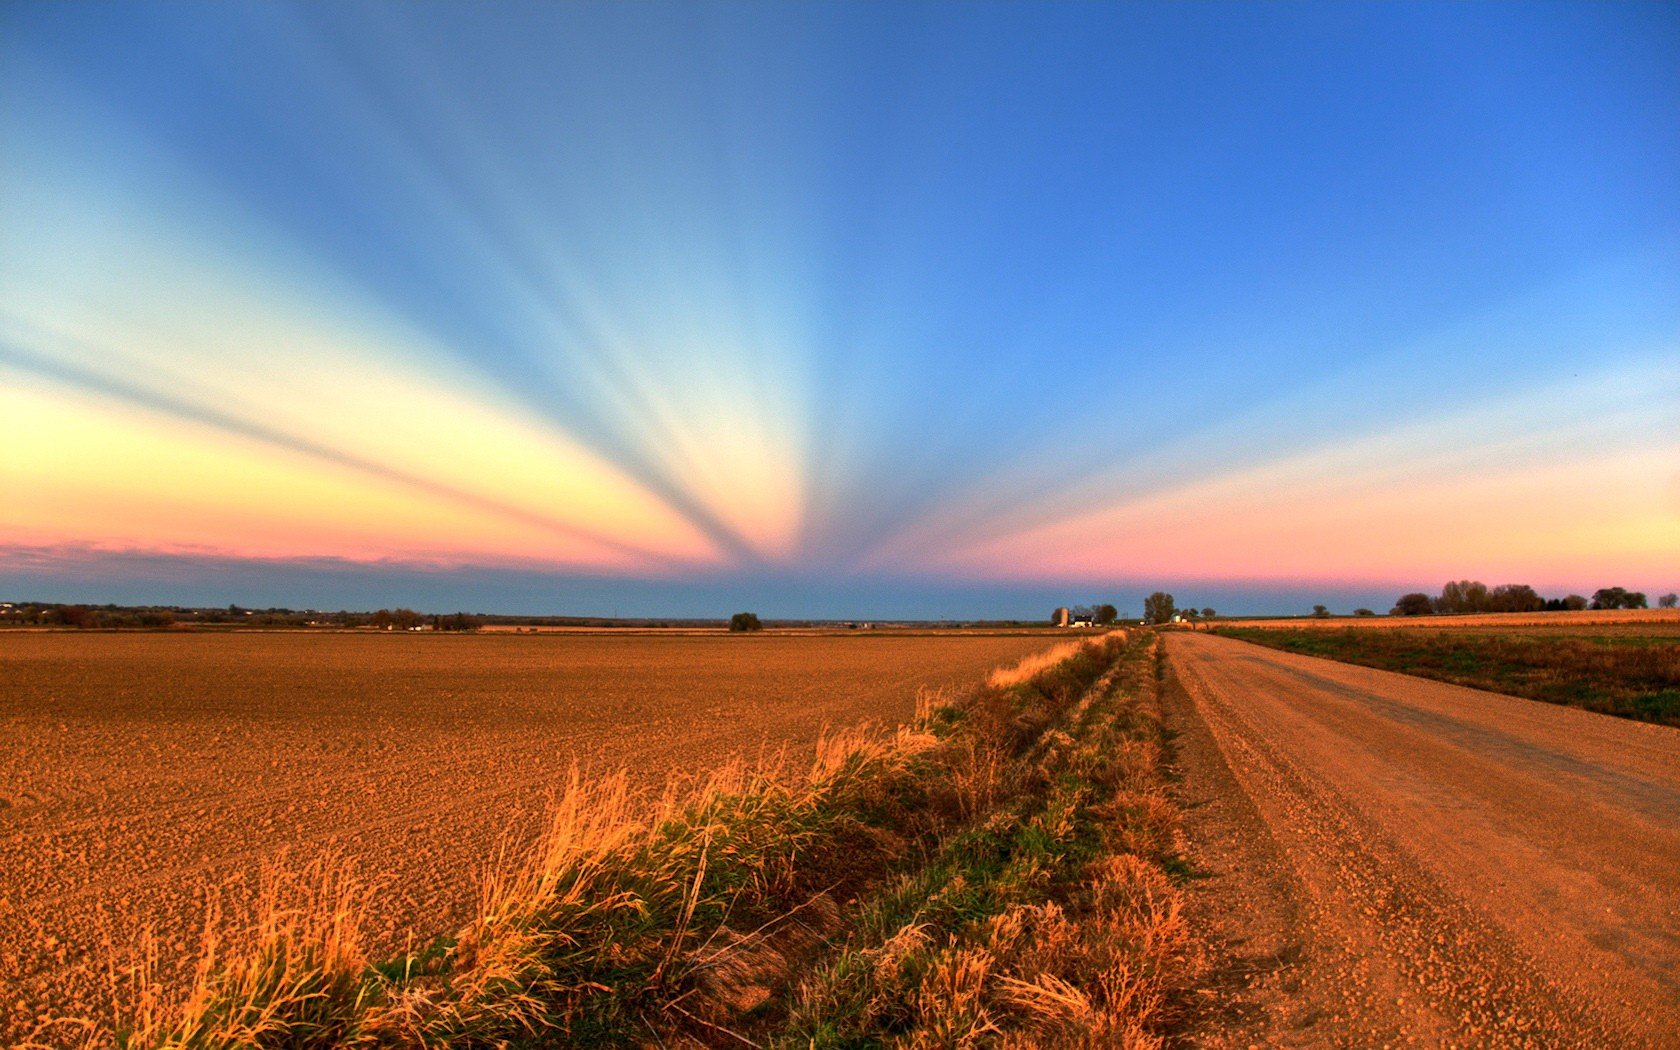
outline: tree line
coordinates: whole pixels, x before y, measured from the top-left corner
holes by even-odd
[[[23,626],[55,626],[85,628],[141,627],[150,628],[168,627],[182,618],[177,610],[165,607],[128,607],[29,602],[0,607],[0,624]]]
[[[1506,584],[1490,587],[1480,581],[1460,580],[1445,583],[1440,594],[1433,596],[1419,591],[1400,596],[1389,615],[1404,616],[1446,614],[1583,610],[1647,609],[1647,594],[1620,587],[1599,588],[1590,598],[1576,594],[1547,599],[1527,584]],[[1143,621],[1152,624],[1212,622],[1218,615],[1214,608],[1180,608],[1171,593],[1157,591],[1145,598]],[[1072,607],[1071,618],[1101,624],[1114,622],[1117,616],[1112,605]],[[1670,593],[1656,599],[1659,608],[1680,608],[1680,595]],[[1325,605],[1314,605],[1312,616],[1323,619],[1332,615]],[[1355,609],[1355,616],[1375,616],[1373,609]]]
[[[1157,591],[1144,600],[1144,620],[1151,624],[1164,624],[1172,622],[1176,618],[1193,624],[1199,620],[1213,621],[1218,614],[1213,608],[1177,607],[1174,597],[1170,593]]]
[[[258,627],[372,627],[377,629],[404,630],[424,627],[440,631],[474,631],[484,626],[485,618],[462,612],[451,614],[423,614],[407,608],[383,609],[372,612],[297,610],[286,608],[249,609],[234,605],[210,608],[174,606],[129,606],[26,602],[22,603],[0,603],[0,625],[70,627],[92,629],[135,628],[233,624]]]
[[[1524,584],[1504,584],[1490,588],[1480,581],[1460,580],[1446,583],[1439,595],[1431,596],[1422,592],[1413,592],[1400,596],[1390,615],[1408,616],[1480,613],[1637,609],[1648,608],[1646,594],[1621,587],[1599,588],[1590,598],[1575,593],[1559,598],[1544,598],[1531,586]],[[1658,598],[1659,608],[1674,608],[1680,605],[1680,597],[1671,592]]]
[[[399,608],[394,610],[380,609],[368,616],[365,626],[388,630],[413,630],[427,627],[439,631],[477,631],[483,626],[482,618],[461,612],[448,615],[426,615],[407,608]]]

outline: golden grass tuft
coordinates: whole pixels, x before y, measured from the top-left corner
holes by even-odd
[[[361,976],[367,964],[360,931],[367,904],[366,889],[340,861],[322,856],[294,869],[282,861],[263,869],[255,910],[256,920],[243,947],[232,951],[221,920],[219,904],[213,900],[208,910],[195,975],[184,1000],[171,1000],[157,980],[158,947],[148,933],[143,934],[136,959],[112,978],[127,989],[126,1001],[131,1004],[130,1025],[93,1044],[204,1050],[271,1045],[281,1040],[334,1030],[340,1017],[359,1008]]]
[[[1058,644],[1042,652],[1028,655],[1010,667],[995,669],[988,677],[987,682],[992,688],[1007,689],[1026,683],[1036,676],[1066,660],[1095,643],[1096,639],[1082,639]]]
[[[1096,652],[1128,637],[1128,631],[1117,629],[1099,635],[1086,637],[1058,644],[1040,653],[1030,654],[1009,667],[996,669],[988,676],[987,684],[994,688],[1007,689],[1024,684],[1078,655]]]

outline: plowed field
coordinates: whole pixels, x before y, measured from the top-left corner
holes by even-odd
[[[479,872],[503,837],[530,834],[550,792],[575,764],[596,774],[628,767],[644,786],[779,747],[807,753],[824,727],[906,719],[921,688],[966,688],[991,668],[1050,645],[1045,635],[559,635],[66,633],[0,634],[0,1045],[21,1039],[45,1013],[105,1014],[112,999],[102,969],[147,927],[155,928],[164,968],[176,973],[195,962],[207,898],[238,915],[265,865],[300,866],[314,856],[343,856],[373,885],[380,927],[370,932],[387,946],[455,927],[473,902]]]

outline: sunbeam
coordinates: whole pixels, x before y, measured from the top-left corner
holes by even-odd
[[[1566,5],[1544,13],[1496,8],[1026,7],[500,4],[493,18],[471,5],[241,3],[9,4],[0,12],[0,391],[10,435],[0,456],[0,583],[51,591],[80,557],[103,579],[151,578],[148,558],[204,559],[203,578],[287,579],[288,565],[335,564],[348,604],[394,566],[439,574],[488,607],[568,578],[666,586],[698,605],[763,589],[838,615],[981,594],[1180,578],[1299,589],[1498,572],[1579,589],[1606,578],[1679,575],[1680,135],[1680,34],[1670,11]]]

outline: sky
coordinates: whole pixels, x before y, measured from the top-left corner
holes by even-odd
[[[0,598],[644,616],[1039,617],[1056,604],[1106,600],[1134,613],[1153,589],[1234,614],[1389,606],[1397,595],[1465,576],[1560,594],[1617,585],[1659,593],[1680,588],[1680,9],[1672,4],[860,4],[5,2],[0,22]]]

